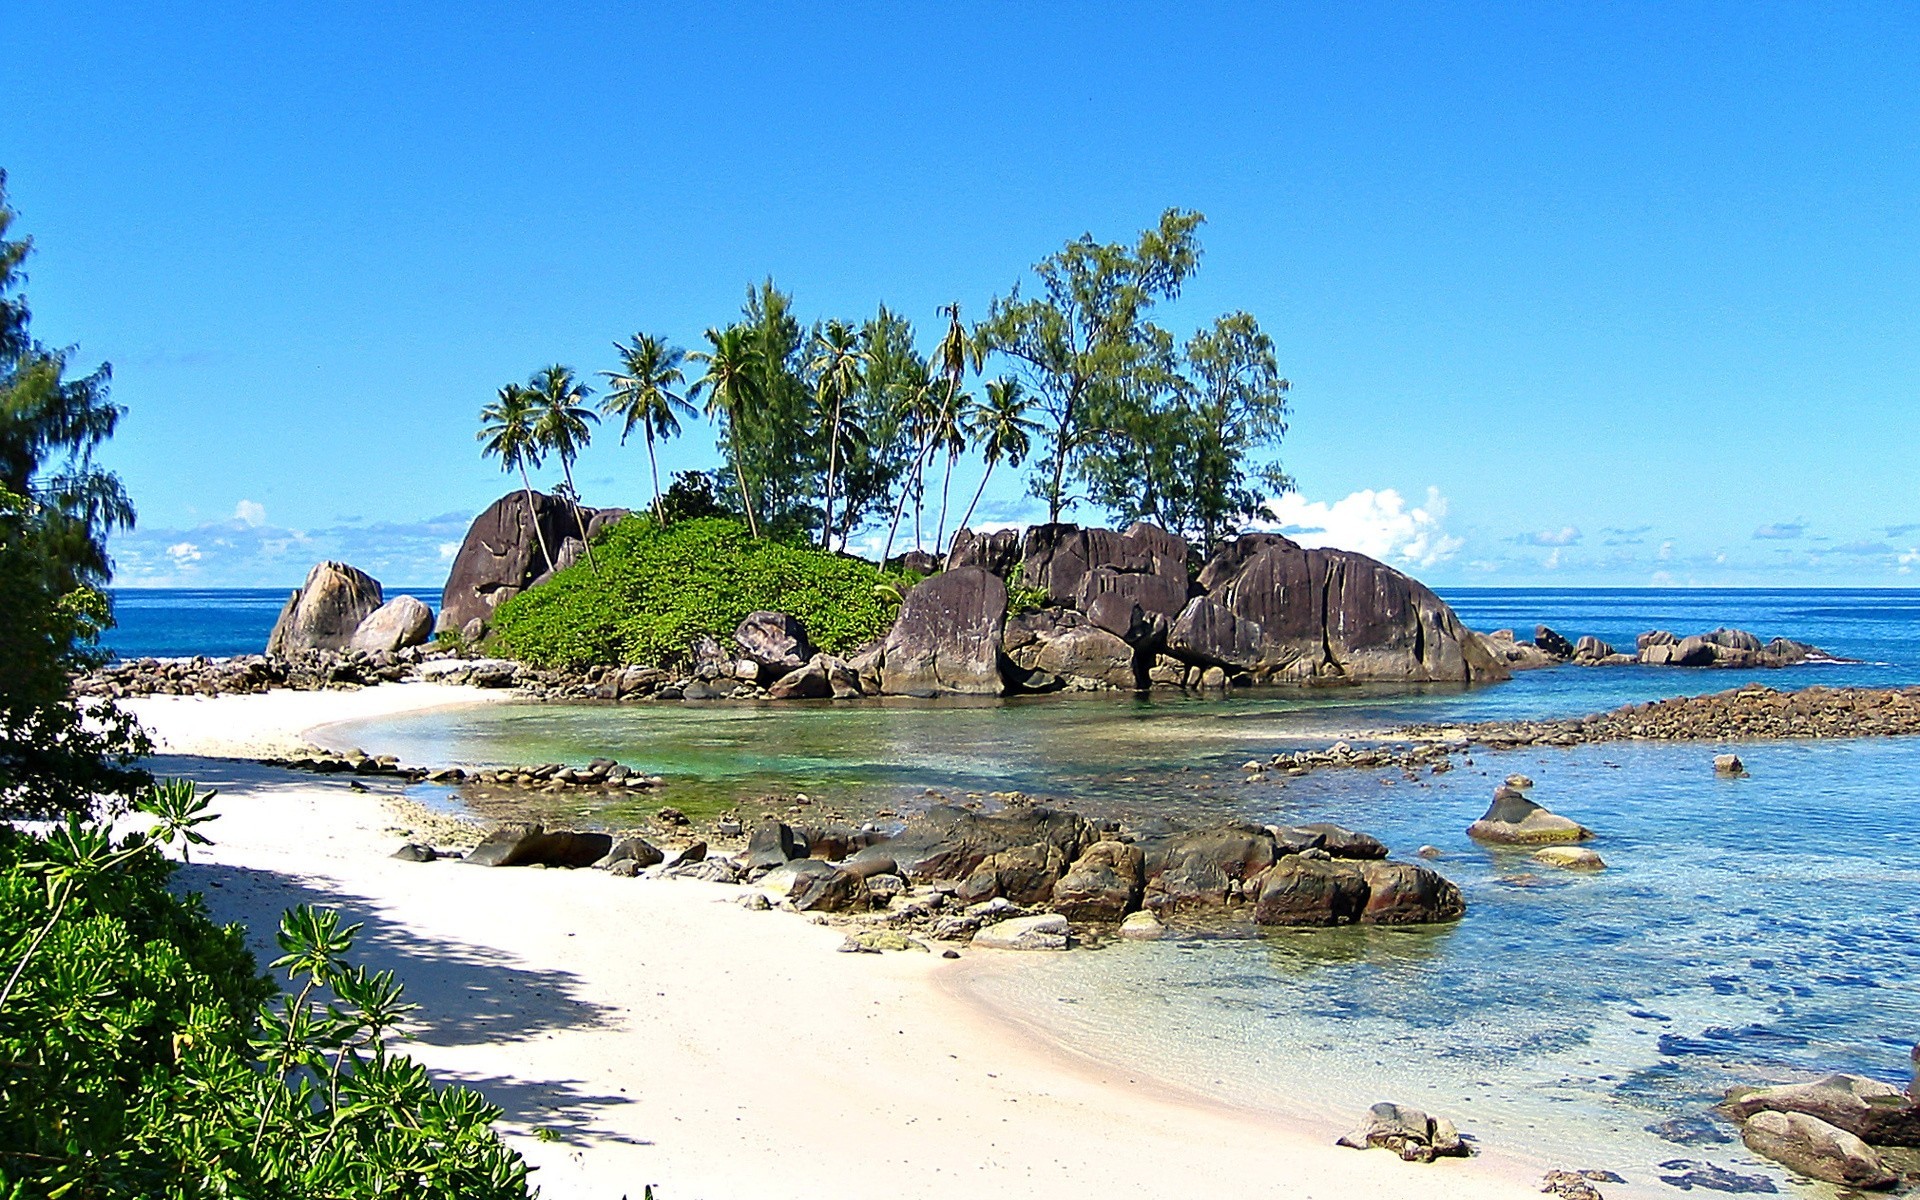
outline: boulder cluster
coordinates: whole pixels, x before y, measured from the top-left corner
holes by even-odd
[[[1807,1177],[1859,1189],[1887,1189],[1901,1182],[1901,1176],[1875,1147],[1920,1147],[1920,1077],[1904,1091],[1884,1082],[1841,1073],[1815,1082],[1762,1088],[1733,1088],[1720,1107],[1742,1126],[1742,1137],[1748,1148]],[[1920,1067],[1920,1049],[1915,1050],[1916,1067]]]
[[[1765,641],[1747,631],[1722,627],[1706,633],[1681,637],[1662,629],[1639,634],[1632,652],[1623,651],[1591,634],[1572,641],[1545,625],[1538,625],[1532,641],[1519,641],[1512,629],[1497,630],[1480,638],[1490,653],[1510,670],[1524,670],[1570,663],[1583,666],[1643,665],[1706,668],[1779,668],[1814,661],[1844,661],[1810,644],[1778,637]]]
[[[1072,926],[1125,926],[1127,935],[1156,935],[1164,923],[1244,922],[1266,926],[1400,925],[1454,921],[1465,912],[1459,889],[1427,867],[1387,860],[1387,847],[1368,835],[1324,823],[1290,827],[1229,823],[1197,829],[1128,831],[1059,809],[1017,803],[991,815],[947,804],[931,807],[891,835],[872,826],[804,828],[769,818],[755,829],[738,855],[712,855],[703,841],[670,857],[637,840],[516,825],[495,830],[467,859],[487,865],[600,866],[622,874],[655,873],[753,885],[768,902],[799,911],[863,916],[870,926],[955,941],[969,941],[989,927],[1019,921],[975,944],[1019,948],[1065,948]]]
[[[74,694],[120,699],[152,695],[206,695],[262,693],[277,688],[304,690],[357,686],[408,679],[428,656],[421,648],[411,648],[393,652],[302,650],[279,656],[251,655],[217,658],[164,659],[146,658],[114,662],[74,679]]]
[[[1454,726],[1419,726],[1402,731],[1411,736],[1480,744],[1497,749],[1531,745],[1565,746],[1624,740],[1717,741],[1910,735],[1920,732],[1920,687],[1890,689],[1813,687],[1789,692],[1752,684],[1713,694],[1626,705],[1610,711],[1567,720],[1500,721]],[[1744,774],[1744,766],[1730,763],[1716,769],[1727,775]]]
[[[664,785],[663,777],[643,774],[610,758],[595,758],[583,766],[573,767],[558,763],[473,769],[454,767],[433,768],[404,764],[391,755],[373,756],[358,748],[344,751],[320,751],[310,754],[258,760],[264,765],[323,774],[347,774],[393,778],[411,782],[425,782],[451,786],[496,787],[509,790],[555,792],[583,790],[603,791],[650,790]]]
[[[364,572],[341,562],[325,561],[312,567],[303,586],[291,593],[270,634],[266,649],[268,659],[287,659],[305,651],[352,652],[363,654],[388,654],[424,644],[432,634],[433,613],[421,600],[405,594],[386,602],[380,583]]]

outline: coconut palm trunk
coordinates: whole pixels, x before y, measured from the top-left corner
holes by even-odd
[[[597,564],[594,559],[583,516],[578,500],[578,494],[572,479],[569,458],[563,457],[562,462],[569,495],[569,502],[574,512],[589,565],[591,570],[597,575]]]
[[[735,469],[737,485],[749,526],[750,534],[756,541],[760,538],[753,508],[747,492],[744,480],[744,475],[739,459],[736,453],[733,464]]]
[[[647,430],[647,445],[652,483],[654,512],[657,523],[664,527],[666,523],[660,487],[655,446],[655,438],[650,425]]]
[[[534,494],[524,464],[519,467],[523,482],[523,488],[527,501],[528,517],[534,531],[549,573],[554,572],[554,561],[542,530],[534,500]]]
[[[996,465],[996,460],[988,459],[981,481],[961,521],[956,527],[956,538],[958,532],[969,527],[972,516]]]
[[[837,390],[831,427],[824,504],[824,514],[821,549],[831,551],[835,490],[835,477],[837,465],[837,450],[840,437],[842,414],[842,398]]]
[[[948,513],[951,478],[957,455],[950,448],[948,461],[944,472],[940,513],[936,533],[936,553],[944,553],[945,541],[945,525]]]

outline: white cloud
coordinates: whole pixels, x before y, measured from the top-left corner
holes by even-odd
[[[1670,540],[1663,542],[1659,548],[1656,555],[1657,559],[1661,561],[1669,561],[1673,558],[1674,548],[1674,542]]]
[[[253,500],[243,499],[236,504],[232,519],[250,527],[257,527],[265,523],[266,513],[263,505]]]
[[[1294,492],[1269,501],[1264,505],[1273,520],[1253,524],[1254,528],[1273,529],[1306,546],[1353,550],[1377,558],[1424,568],[1452,559],[1464,544],[1463,539],[1448,535],[1444,527],[1448,504],[1438,489],[1429,486],[1424,505],[1411,508],[1396,489],[1362,490],[1332,502],[1309,501]]]
[[[1581,531],[1573,525],[1568,525],[1558,530],[1549,530],[1517,535],[1511,540],[1521,544],[1545,547],[1564,547],[1579,543],[1582,537]]]
[[[1563,551],[1561,548],[1555,548],[1544,558],[1541,564],[1545,570],[1557,570],[1561,564]]]
[[[198,546],[191,542],[185,541],[166,546],[166,554],[176,569],[187,569],[201,560],[203,556]]]
[[[453,559],[459,550],[461,543],[456,541],[441,542],[437,548],[439,557],[443,561],[449,561]]]

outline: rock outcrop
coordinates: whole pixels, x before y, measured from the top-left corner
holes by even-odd
[[[579,538],[579,526],[571,507],[552,495],[533,491],[531,507],[524,489],[504,494],[475,519],[457,552],[443,592],[437,631],[461,633],[477,619],[484,628],[499,605],[534,584],[549,569],[540,542],[556,557],[555,567],[561,567],[565,541]],[[625,509],[580,509],[590,536],[627,514]]]
[[[1495,788],[1493,801],[1485,815],[1467,828],[1467,835],[1481,841],[1518,845],[1534,845],[1584,841],[1593,837],[1591,831],[1568,818],[1553,813],[1526,797],[1520,789],[1508,783]]]
[[[1432,1162],[1436,1157],[1467,1156],[1470,1151],[1451,1122],[1443,1118],[1435,1118],[1420,1110],[1387,1102],[1372,1105],[1364,1124],[1337,1140],[1339,1145],[1357,1149],[1387,1148],[1408,1162]]]
[[[1736,1119],[1744,1121],[1762,1112],[1797,1113],[1815,1117],[1868,1142],[1880,1145],[1920,1147],[1920,1109],[1906,1092],[1884,1082],[1855,1075],[1836,1074],[1815,1082],[1760,1088],[1734,1088],[1720,1107]]]
[[[734,641],[744,658],[766,668],[789,671],[802,667],[815,653],[803,623],[789,614],[772,611],[756,611],[748,615],[735,629]]]
[[[413,596],[401,595],[381,605],[362,620],[350,639],[349,649],[369,654],[390,653],[426,643],[431,637],[434,619],[433,614],[426,604]]]
[[[934,575],[912,588],[903,599],[898,617],[883,645],[879,667],[880,686],[887,694],[921,696],[944,694],[999,695],[1005,690],[1000,668],[1003,626],[1007,616],[1007,589],[1003,580],[978,567],[964,567]]]
[[[1851,1187],[1878,1190],[1892,1187],[1900,1178],[1873,1148],[1856,1136],[1815,1117],[1796,1112],[1763,1111],[1747,1121],[1742,1130],[1743,1140],[1749,1149],[1805,1176]]]
[[[312,567],[302,587],[291,594],[270,634],[265,653],[270,658],[286,659],[308,650],[347,651],[361,623],[383,605],[382,586],[370,576],[342,562],[326,561]]]

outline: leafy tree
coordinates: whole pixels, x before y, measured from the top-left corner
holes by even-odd
[[[744,519],[739,510],[728,504],[720,494],[724,485],[717,486],[714,474],[701,471],[684,471],[677,474],[661,500],[661,522],[663,526],[682,521],[713,517]]]
[[[94,462],[95,451],[112,435],[124,410],[108,401],[109,366],[74,379],[66,374],[73,350],[50,350],[33,337],[22,267],[31,251],[31,240],[7,237],[15,219],[0,172],[0,814],[43,816],[89,809],[96,795],[131,795],[146,777],[131,765],[149,747],[132,719],[108,702],[79,700],[70,695],[70,676],[104,661],[98,638],[112,623],[111,606],[102,588],[112,572],[106,544],[110,532],[133,526],[134,511],[117,477]]]
[[[844,488],[838,520],[842,547],[854,532],[892,507],[896,489],[911,472],[912,458],[918,445],[914,416],[918,397],[923,393],[928,372],[924,358],[915,349],[913,323],[883,305],[861,328],[860,343],[867,362],[853,405],[853,427],[860,433],[845,444]],[[903,490],[900,503],[903,507],[907,496]]]
[[[535,508],[528,468],[540,465],[542,456],[540,443],[534,432],[535,416],[531,393],[522,385],[510,383],[499,389],[495,401],[483,408],[480,415],[481,427],[476,436],[482,444],[482,458],[499,457],[503,470],[519,472],[527,502],[527,514],[550,573],[554,568],[554,561]]]
[[[667,521],[662,504],[655,443],[680,434],[679,415],[693,416],[696,410],[676,389],[686,382],[681,366],[686,354],[660,337],[635,333],[627,344],[615,343],[622,362],[620,370],[600,372],[609,382],[609,392],[602,404],[604,414],[622,420],[621,440],[623,445],[636,425],[644,432],[650,464],[656,519]]]
[[[980,483],[956,530],[966,529],[994,469],[1001,460],[1018,469],[1030,451],[1032,435],[1039,427],[1028,415],[1029,401],[1018,379],[1004,377],[985,384],[986,399],[970,408],[966,418],[971,439],[981,450],[985,467]]]
[[[827,398],[831,397],[826,478],[824,492],[821,546],[830,549],[833,530],[834,493],[841,441],[848,401],[859,388],[869,356],[861,347],[858,332],[845,322],[836,319],[827,322],[813,334],[814,355],[807,366],[815,382],[816,406],[826,416]]]
[[[6,197],[6,174],[0,170],[0,488],[29,501],[41,546],[61,575],[61,590],[104,586],[112,572],[105,541],[114,530],[133,528],[136,512],[118,478],[95,463],[94,452],[112,436],[125,410],[109,401],[110,365],[103,363],[85,376],[68,377],[67,370],[74,348],[51,349],[32,337],[30,305],[20,289],[27,280],[23,266],[32,250],[32,238],[8,239],[16,215]]]
[[[710,327],[705,334],[711,349],[694,352],[688,357],[705,365],[705,373],[690,387],[689,396],[707,393],[705,412],[708,418],[722,421],[720,441],[732,462],[742,506],[752,536],[757,539],[760,533],[742,462],[744,435],[736,433],[761,395],[761,374],[757,365],[759,349],[748,331],[736,325],[721,331]]]
[[[1204,217],[1197,213],[1168,208],[1156,227],[1143,232],[1134,246],[1095,242],[1088,233],[1034,266],[1040,295],[1024,298],[1017,284],[1007,296],[994,299],[980,333],[983,346],[1012,360],[1042,417],[1047,451],[1031,484],[1034,494],[1048,503],[1049,521],[1057,522],[1070,500],[1066,492],[1069,468],[1084,448],[1108,429],[1108,422],[1127,393],[1156,388],[1173,372],[1173,338],[1148,318],[1155,303],[1176,298],[1201,257],[1196,232]]]
[[[758,377],[755,402],[729,423],[726,435],[747,464],[747,479],[757,488],[756,501],[763,527],[770,537],[805,538],[821,519],[815,503],[822,497],[828,445],[815,410],[815,394],[803,378],[808,337],[793,313],[792,297],[767,280],[749,290],[739,325],[748,331],[758,351],[751,367]]]
[[[593,390],[577,380],[571,368],[554,363],[531,376],[529,384],[535,415],[533,436],[542,449],[554,453],[562,464],[568,502],[574,513],[590,568],[594,568],[593,555],[571,470],[571,464],[591,440],[590,425],[598,422],[598,415],[585,405]]]
[[[1219,317],[1211,328],[1198,332],[1185,346],[1189,380],[1181,395],[1191,415],[1190,475],[1194,497],[1190,525],[1196,525],[1206,552],[1211,553],[1223,529],[1258,511],[1262,499],[1290,489],[1293,483],[1276,462],[1248,464],[1249,454],[1279,441],[1286,431],[1288,381],[1280,375],[1272,341],[1247,312],[1236,312]]]

